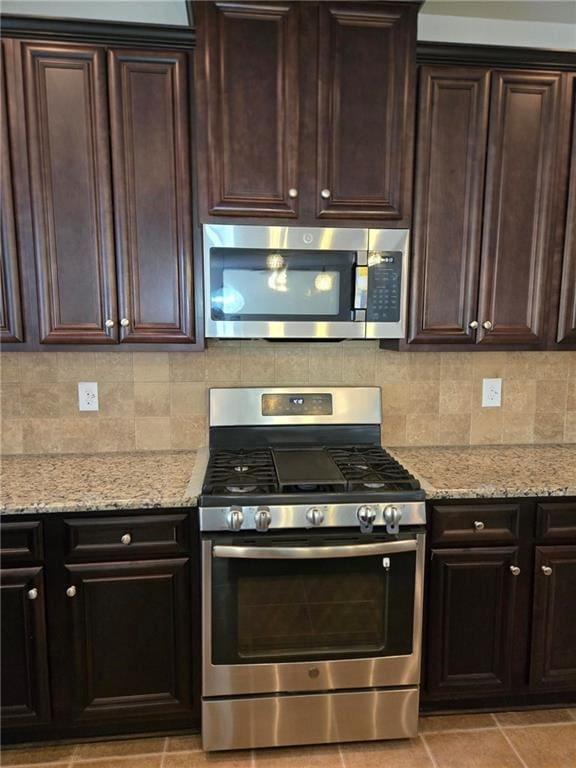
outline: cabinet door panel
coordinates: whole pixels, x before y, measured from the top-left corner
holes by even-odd
[[[1,711],[3,728],[9,728],[38,724],[47,721],[50,715],[47,645],[45,622],[43,569],[38,567],[7,569],[0,571],[1,606],[2,610],[1,623]],[[36,599],[30,599],[30,590],[36,590]]]
[[[572,119],[572,135],[568,198],[563,256],[563,265],[561,289],[559,319],[557,333],[557,341],[564,345],[568,344],[572,345],[576,344],[576,74],[568,78],[569,96]]]
[[[477,317],[477,300],[488,110],[489,71],[482,69],[468,68],[422,67],[419,77],[418,137],[415,182],[415,197],[410,341],[418,343],[475,343],[476,332],[469,326]]]
[[[344,3],[319,3],[319,51],[317,215],[322,218],[401,219],[409,214],[412,147],[413,90],[415,73],[416,8],[408,5]],[[325,198],[321,190],[329,190],[330,195]]]
[[[193,651],[191,643],[190,571],[188,558],[165,560],[67,565],[69,584],[76,586],[77,592],[73,598],[65,597],[71,625],[69,650],[74,660],[73,709],[66,718],[75,723],[109,722],[121,716],[124,721],[137,718],[182,715],[192,710],[191,666]]]
[[[107,104],[104,50],[87,46],[26,43],[23,47],[27,101],[27,122],[35,251],[39,296],[40,334],[42,343],[115,343],[105,326],[105,320],[116,318],[116,309]]]
[[[536,547],[534,589],[534,607],[532,641],[532,656],[530,674],[531,687],[538,689],[575,689],[576,683],[576,546],[549,546]]]
[[[476,693],[507,691],[511,686],[512,660],[512,645],[517,577],[512,574],[510,569],[518,560],[518,548],[432,550],[429,593],[428,638],[428,692],[434,696],[468,695]]]
[[[555,197],[555,171],[559,118],[560,75],[510,71],[492,73],[492,85],[490,126],[486,184],[479,313],[480,323],[491,322],[492,329],[479,328],[479,341],[483,344],[511,343],[541,345],[546,341],[547,292],[553,246],[552,237],[553,204]]]
[[[297,199],[288,195],[289,188],[298,188],[297,179],[299,116],[298,78],[298,3],[268,3],[202,2],[195,5],[200,43],[198,90],[200,103],[199,120],[201,124],[199,157],[207,159],[200,169],[200,185],[206,198],[205,205],[209,214],[293,217],[297,215]]]
[[[116,237],[119,284],[119,315],[130,323],[120,327],[120,340],[126,342],[193,342],[192,306],[192,252],[190,178],[187,56],[182,53],[118,50],[109,52],[111,101],[111,119]]]
[[[7,102],[4,61],[5,44],[3,41],[0,52],[0,191],[1,199],[0,222],[0,343],[24,341],[22,318],[22,307],[20,283],[18,249],[16,235],[16,227],[10,147],[7,113]]]

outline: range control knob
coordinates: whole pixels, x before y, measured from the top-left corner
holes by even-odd
[[[255,514],[255,522],[256,530],[263,532],[267,530],[271,523],[272,518],[268,507],[259,507]]]
[[[357,511],[357,517],[362,527],[372,526],[376,518],[376,510],[373,506],[367,505],[361,505]]]
[[[309,523],[314,526],[318,526],[322,524],[324,520],[324,514],[322,510],[317,507],[312,507],[306,512],[306,517]]]
[[[397,529],[399,523],[402,516],[402,512],[399,508],[394,505],[386,505],[383,510],[384,518],[386,525],[392,528]]]
[[[228,527],[232,530],[240,530],[242,526],[244,520],[244,516],[241,507],[231,507],[230,511],[228,512],[226,520]]]

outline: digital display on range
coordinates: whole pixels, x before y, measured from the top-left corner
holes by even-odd
[[[332,415],[333,411],[332,399],[332,395],[328,393],[302,394],[266,394],[262,395],[262,416],[287,416],[300,415],[305,416]]]

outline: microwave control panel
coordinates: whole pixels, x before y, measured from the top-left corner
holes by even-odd
[[[398,251],[369,252],[368,263],[367,322],[399,322],[401,313],[402,289],[402,253]]]

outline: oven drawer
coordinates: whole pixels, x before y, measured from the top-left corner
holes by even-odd
[[[67,546],[67,556],[75,558],[112,558],[119,557],[123,559],[151,555],[155,557],[161,554],[181,554],[189,551],[189,516],[186,512],[176,514],[74,519],[64,521]]]
[[[459,505],[449,506],[433,505],[431,516],[431,541],[432,545],[441,544],[457,544],[508,543],[517,541],[519,534],[520,506],[516,504],[488,504],[484,505]]]
[[[4,563],[19,561],[20,562],[28,562],[43,560],[42,525],[40,521],[2,523],[1,530],[1,542],[0,557]]]
[[[576,541],[576,501],[567,502],[555,501],[553,502],[543,502],[537,504],[537,537],[541,540],[565,540]]]

